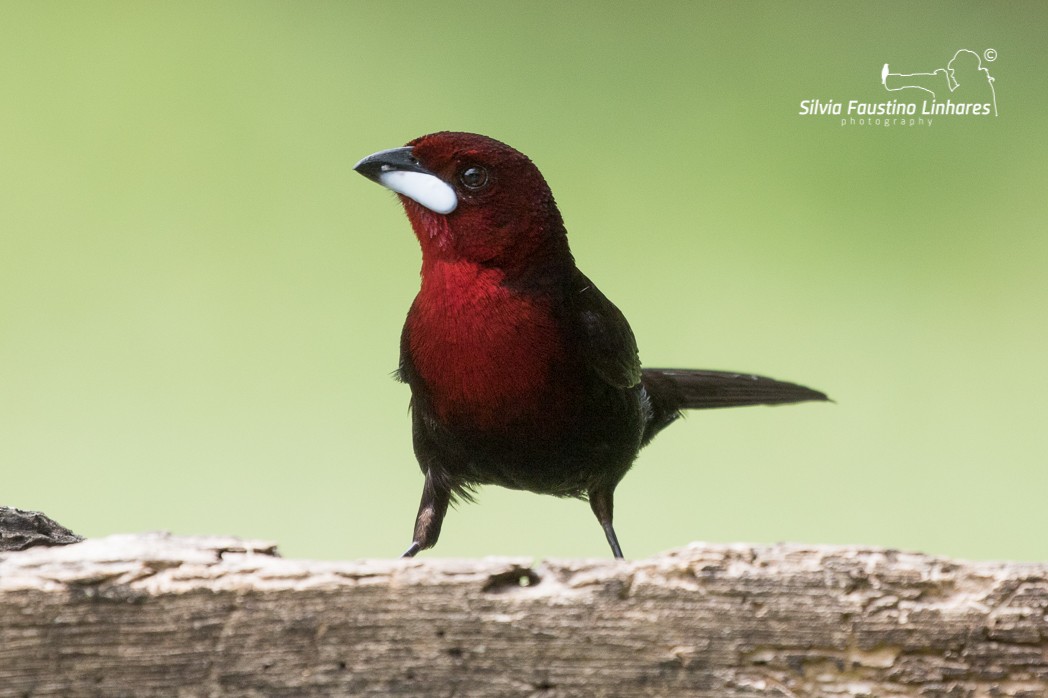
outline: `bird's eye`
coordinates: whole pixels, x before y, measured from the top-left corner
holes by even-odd
[[[488,182],[488,172],[484,167],[472,166],[465,169],[459,176],[460,182],[467,188],[471,190],[477,190],[483,188]]]

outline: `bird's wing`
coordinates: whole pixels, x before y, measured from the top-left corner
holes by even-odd
[[[602,380],[615,387],[628,388],[637,385],[641,379],[641,366],[636,341],[628,322],[622,313],[584,274],[577,270],[573,274],[571,291],[576,324],[580,329],[582,347],[587,364]]]

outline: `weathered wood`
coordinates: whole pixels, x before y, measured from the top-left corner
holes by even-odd
[[[64,545],[79,542],[84,539],[40,512],[23,510],[0,506],[0,552],[21,550],[40,545]]]
[[[181,538],[156,534],[114,537],[0,555],[0,696],[125,696],[572,695],[677,696],[1048,696],[1048,564],[972,563],[878,549],[796,546],[691,546],[650,559],[629,562],[419,559],[324,562],[281,559],[269,543],[225,538]]]

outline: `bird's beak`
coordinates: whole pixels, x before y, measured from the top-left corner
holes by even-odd
[[[420,164],[413,154],[413,149],[409,146],[380,151],[362,159],[353,167],[358,173],[402,195],[439,214],[449,214],[456,209],[458,201],[457,195],[452,187]]]

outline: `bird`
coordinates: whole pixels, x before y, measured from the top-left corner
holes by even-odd
[[[473,501],[478,486],[490,485],[588,501],[615,558],[624,558],[613,524],[614,492],[644,445],[681,416],[683,410],[829,400],[822,391],[758,375],[723,371],[642,367],[634,334],[625,316],[576,265],[559,208],[544,177],[529,157],[502,142],[476,133],[440,131],[364,157],[354,167],[356,172],[396,193],[421,247],[421,283],[401,332],[398,379],[409,386],[413,450],[425,479],[411,542],[402,558],[435,546],[450,504]]]

